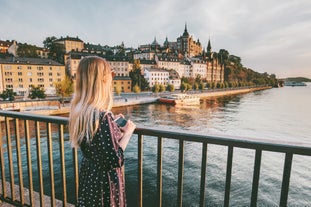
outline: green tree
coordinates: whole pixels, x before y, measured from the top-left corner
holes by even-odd
[[[46,96],[44,88],[43,88],[39,86],[31,86],[29,93],[29,98],[34,99],[38,98],[40,99],[44,99]]]
[[[157,93],[160,91],[160,85],[156,83],[152,88],[152,92]]]
[[[67,76],[66,75],[65,79],[59,82],[54,83],[56,91],[56,94],[61,97],[61,101],[64,106],[64,98],[66,97],[70,97],[72,94],[74,90],[73,85],[73,81]]]
[[[54,36],[50,37],[47,37],[43,42],[44,47],[48,49],[49,51],[48,57],[51,59],[61,63],[64,64],[64,60],[65,48],[63,44],[58,43],[54,42],[58,39]]]
[[[13,89],[8,89],[8,88],[0,94],[0,97],[4,100],[14,101],[15,100],[15,96],[17,95],[14,91],[13,93]]]
[[[182,92],[187,91],[187,83],[183,82],[182,81],[180,88]]]
[[[129,75],[132,81],[132,87],[138,85],[142,91],[148,90],[149,89],[149,85],[147,81],[141,73],[141,68],[139,60],[134,60],[133,69],[133,70],[129,72]],[[134,88],[133,89],[134,91]]]
[[[28,45],[27,43],[21,44],[22,43],[18,44],[17,53],[19,57],[38,58],[36,57],[38,57],[37,50],[38,48],[37,47],[33,45]]]
[[[137,85],[136,84],[133,88],[133,92],[136,93],[140,93],[141,91],[140,87]]]
[[[170,92],[176,91],[175,90],[175,88],[173,84],[168,84],[166,90]]]
[[[159,92],[164,92],[166,88],[165,87],[163,84],[160,84],[160,88]]]

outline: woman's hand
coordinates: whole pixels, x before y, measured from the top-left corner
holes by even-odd
[[[136,126],[131,120],[127,120],[127,122],[125,126],[123,127],[119,127],[122,132],[124,133],[128,133],[132,134],[134,131],[136,127]]]
[[[128,120],[126,125],[123,127],[119,127],[120,129],[123,133],[123,135],[120,141],[119,142],[120,147],[121,147],[124,151],[126,147],[136,127],[136,125],[130,120]]]

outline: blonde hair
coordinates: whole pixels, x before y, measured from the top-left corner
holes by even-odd
[[[85,136],[88,142],[91,140],[99,126],[99,114],[101,110],[107,112],[111,110],[113,102],[112,81],[113,78],[111,69],[108,63],[105,59],[95,56],[88,56],[81,60],[78,66],[76,76],[76,85],[75,94],[71,103],[71,107],[69,119],[69,131],[71,144],[74,148],[79,146]]]

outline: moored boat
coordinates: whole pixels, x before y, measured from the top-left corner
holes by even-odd
[[[307,86],[306,83],[302,82],[285,82],[285,84],[283,85],[288,86]]]
[[[178,104],[191,105],[195,105],[200,104],[200,98],[198,96],[187,94],[172,94],[170,95],[161,97],[160,99],[159,97],[159,102],[162,103],[172,104],[174,105]]]

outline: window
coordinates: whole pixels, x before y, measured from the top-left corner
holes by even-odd
[[[22,69],[22,66],[18,66],[17,69]]]
[[[23,80],[24,79],[20,78],[19,77],[18,82],[23,82]]]
[[[30,70],[33,68],[31,66],[27,66],[27,69]]]
[[[18,72],[18,76],[22,76],[22,72]]]
[[[29,82],[32,82],[32,78],[29,78]]]
[[[49,76],[52,76],[52,73],[50,71]]]
[[[49,78],[49,82],[53,82],[53,79],[51,78]]]

